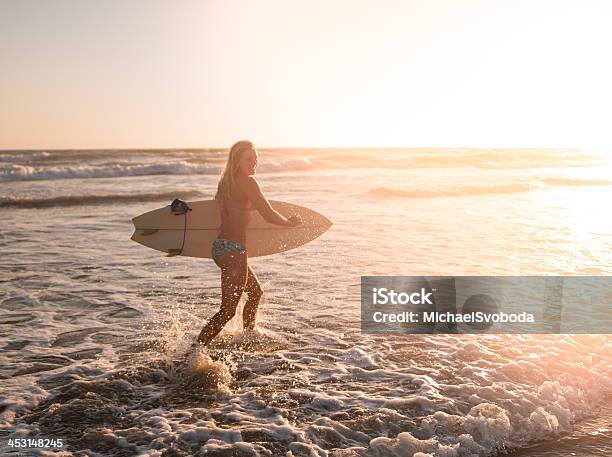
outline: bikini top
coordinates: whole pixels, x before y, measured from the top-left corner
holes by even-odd
[[[242,211],[252,212],[257,210],[253,204],[249,200],[249,206],[245,208],[236,208],[237,210]],[[229,216],[229,211],[228,209],[224,204],[223,207],[221,219],[221,223],[219,227],[220,230],[223,226],[223,215],[228,216]]]

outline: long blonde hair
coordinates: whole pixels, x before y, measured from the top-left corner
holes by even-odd
[[[253,149],[254,145],[251,141],[243,140],[235,143],[230,149],[227,162],[221,174],[215,198],[215,200],[219,202],[221,208],[229,208],[230,197],[235,186],[239,170],[239,163],[243,151]]]

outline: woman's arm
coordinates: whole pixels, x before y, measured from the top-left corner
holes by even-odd
[[[297,216],[293,216],[288,219],[273,209],[266,197],[264,196],[258,183],[255,178],[250,176],[246,178],[246,184],[247,196],[257,210],[267,222],[277,225],[291,227],[301,224],[301,219]]]

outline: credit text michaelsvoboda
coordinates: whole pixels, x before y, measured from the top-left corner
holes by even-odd
[[[534,314],[525,312],[517,313],[508,313],[496,310],[491,312],[477,311],[466,313],[459,313],[428,311],[419,312],[407,311],[396,313],[384,313],[378,310],[372,314],[373,321],[379,323],[413,323],[535,323]],[[433,292],[426,292],[425,288],[421,288],[420,291],[411,293],[399,292],[385,288],[372,288],[373,305],[380,305],[390,304],[401,305],[411,304],[416,305],[433,305],[431,298]]]

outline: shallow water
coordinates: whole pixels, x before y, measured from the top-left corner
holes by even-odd
[[[611,454],[612,338],[604,335],[364,335],[359,328],[359,284],[361,275],[577,274],[609,275],[612,270],[611,221],[604,205],[612,196],[612,169],[606,160],[569,151],[498,151],[472,150],[405,151],[263,150],[259,180],[268,197],[308,206],[329,217],[335,225],[317,241],[287,253],[250,260],[265,291],[256,334],[242,334],[238,315],[208,353],[189,354],[189,344],[219,305],[219,272],[210,259],[169,258],[130,241],[132,216],[167,204],[175,195],[193,200],[211,198],[223,155],[216,151],[153,151],[0,153],[1,273],[0,306],[1,452],[16,451],[6,446],[6,438],[28,436],[65,437],[69,455],[202,455],[319,455],[342,456],[430,455],[443,456],[497,455],[506,452],[519,456],[579,455],[602,456]]]

